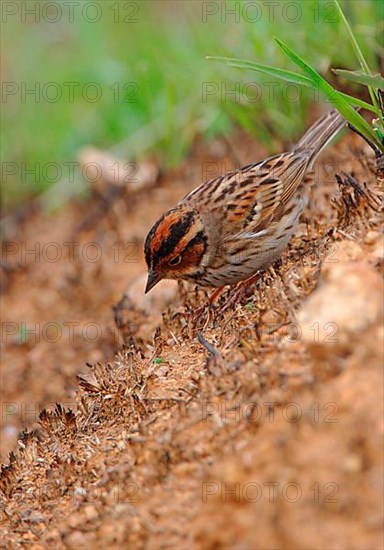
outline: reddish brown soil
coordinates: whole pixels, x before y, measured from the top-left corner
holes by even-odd
[[[373,155],[357,137],[349,134],[321,157],[311,204],[291,245],[275,268],[262,275],[254,290],[237,305],[220,312],[229,299],[227,292],[195,322],[193,310],[207,302],[205,293],[166,282],[144,298],[145,266],[141,244],[154,219],[200,181],[203,163],[214,162],[219,172],[238,160],[245,164],[265,154],[248,138],[238,135],[231,155],[223,143],[197,144],[191,157],[178,169],[161,176],[152,188],[123,193],[111,201],[107,185],[84,202],[72,203],[61,211],[48,214],[26,208],[24,214],[8,218],[5,225],[8,250],[2,299],[2,450],[4,463],[1,485],[2,535],[4,548],[147,548],[382,549],[383,483],[382,287],[383,247]],[[359,186],[337,185],[333,173],[351,172]],[[59,262],[46,261],[55,253],[43,245],[56,242],[63,255]],[[24,251],[40,245],[39,261]],[[88,243],[97,243],[101,259],[89,261],[96,248]]]

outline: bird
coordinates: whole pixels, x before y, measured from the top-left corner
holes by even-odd
[[[209,286],[219,288],[249,279],[261,270],[269,267],[280,257],[299,224],[299,219],[308,202],[309,190],[313,181],[313,166],[316,159],[327,144],[346,124],[345,119],[335,110],[331,110],[311,126],[301,139],[291,151],[275,155],[227,173],[203,183],[185,196],[173,207],[164,213],[151,228],[145,240],[144,249],[148,272],[145,294],[163,279],[185,280],[203,287]]]

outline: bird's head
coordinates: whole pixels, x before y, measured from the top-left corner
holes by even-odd
[[[207,239],[201,217],[195,210],[176,207],[165,213],[153,226],[147,236],[144,247],[146,261],[148,268],[148,277],[145,292],[150,291],[161,279],[177,279],[194,280],[198,275],[201,269],[201,263],[207,247]]]

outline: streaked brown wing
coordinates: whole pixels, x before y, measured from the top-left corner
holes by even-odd
[[[308,162],[308,158],[306,154],[286,153],[266,159],[260,163],[248,165],[237,172],[233,172],[204,184],[187,196],[187,200],[193,202],[197,201],[207,206],[207,210],[218,216],[222,224],[222,235],[224,239],[239,236],[239,238],[255,238],[262,235],[266,227],[273,221],[278,219],[283,215],[286,204],[291,200],[304,176]]]

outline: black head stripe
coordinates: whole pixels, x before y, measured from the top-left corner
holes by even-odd
[[[189,230],[192,224],[193,224],[194,216],[193,212],[187,212],[182,218],[178,220],[170,226],[168,235],[161,244],[156,253],[156,258],[153,258],[154,263],[154,267],[159,259],[167,257],[168,255],[172,253],[179,242],[185,235]]]
[[[151,258],[151,251],[150,244],[152,240],[153,235],[155,234],[156,230],[161,222],[163,221],[164,217],[163,215],[152,227],[147,236],[145,242],[144,246],[144,250],[146,262],[148,267],[150,267],[152,263]]]
[[[189,212],[185,213],[184,216],[176,220],[168,229],[167,236],[160,242],[160,246],[156,250],[152,258],[151,243],[159,227],[170,212],[168,212],[159,219],[154,225],[147,236],[144,247],[145,254],[147,265],[155,269],[157,264],[161,259],[166,257],[173,252],[179,242],[185,235],[188,231],[193,223],[194,219],[194,212]]]

